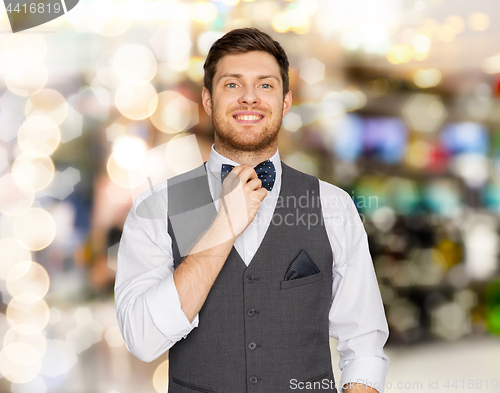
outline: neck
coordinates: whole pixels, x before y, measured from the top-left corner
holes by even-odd
[[[264,161],[269,159],[276,153],[277,149],[277,143],[273,143],[261,149],[253,151],[244,151],[233,149],[220,143],[216,140],[214,144],[214,148],[218,153],[227,158],[239,164],[246,164],[251,166],[255,166]]]

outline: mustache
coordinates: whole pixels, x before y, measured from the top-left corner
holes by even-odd
[[[227,113],[231,115],[238,112],[245,111],[257,111],[267,115],[268,114],[271,112],[268,109],[268,108],[256,106],[240,106],[238,107],[229,109],[227,112]]]

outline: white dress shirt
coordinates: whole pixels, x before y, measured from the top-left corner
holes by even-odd
[[[388,337],[388,328],[364,228],[355,206],[348,193],[335,186],[320,180],[319,188],[325,227],[333,255],[333,282],[332,301],[329,316],[329,335],[338,340],[337,349],[340,355],[340,368],[342,372],[340,386],[350,382],[366,383],[383,393],[389,360],[384,353],[383,347]],[[146,191],[136,199],[125,223],[118,253],[118,263],[115,287],[115,298],[119,325],[129,351],[143,361],[152,361],[164,353],[178,341],[186,337],[199,323],[198,314],[191,324],[183,312],[173,278],[174,264],[170,238],[166,225],[167,211],[162,219],[145,219],[136,215],[136,207],[152,193]],[[281,163],[278,151],[270,158],[276,169],[276,180],[273,188],[262,202],[254,220],[236,240],[233,246],[248,266],[263,239],[271,221],[281,188]],[[208,182],[215,208],[219,209],[219,199],[222,187],[220,178],[221,164],[240,165],[218,154],[213,147],[207,165]],[[167,180],[154,187],[156,191],[166,188]]]

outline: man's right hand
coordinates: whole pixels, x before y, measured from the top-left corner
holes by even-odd
[[[261,187],[261,182],[253,168],[248,165],[240,165],[231,171],[223,183],[218,214],[215,221],[196,244],[191,252],[175,270],[173,275],[174,283],[178,292],[181,307],[189,321],[192,322],[203,305],[209,292],[225,262],[237,237],[241,234],[254,219],[260,204],[267,194],[267,190]]]
[[[264,188],[253,167],[245,164],[236,167],[229,173],[223,183],[219,207],[219,217],[223,217],[227,220],[234,238],[238,237],[248,226],[252,222],[255,217],[261,202],[267,195],[268,191]]]

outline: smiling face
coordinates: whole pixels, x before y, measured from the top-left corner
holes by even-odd
[[[213,91],[212,96],[205,87],[202,94],[203,104],[208,115],[212,117],[215,133],[215,149],[230,158],[239,152],[250,152],[258,154],[268,151],[274,154],[277,147],[277,137],[283,116],[287,113],[291,106],[292,97],[290,91],[283,98],[283,89],[279,66],[276,60],[271,54],[261,51],[254,51],[243,54],[227,55],[219,60],[213,82]]]

